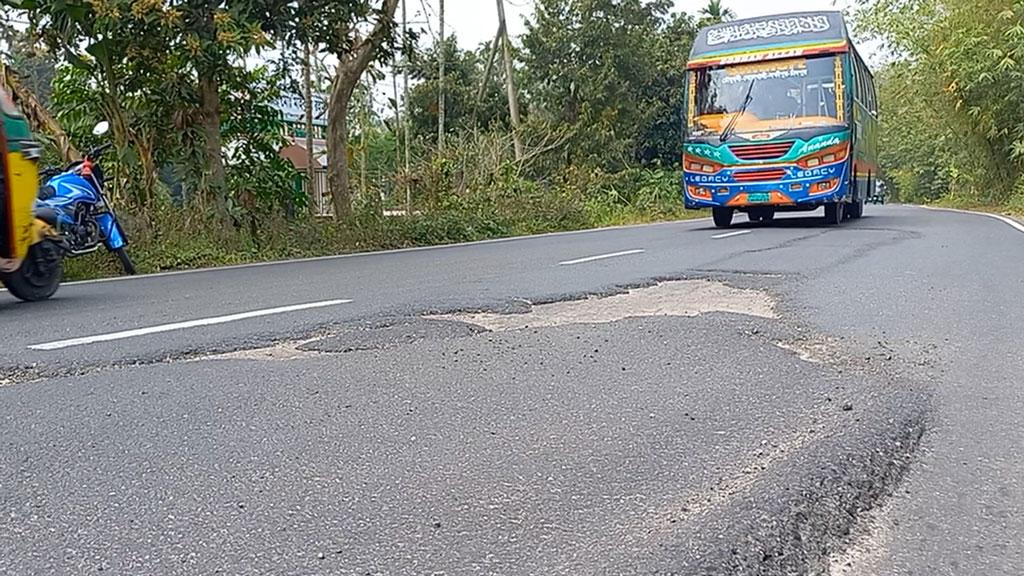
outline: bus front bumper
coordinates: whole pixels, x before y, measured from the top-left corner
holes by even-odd
[[[684,182],[683,188],[684,206],[688,209],[700,209],[720,207],[727,207],[743,210],[753,207],[774,208],[778,210],[812,210],[828,203],[847,201],[850,190],[845,178],[831,178],[817,181],[789,181],[739,184],[733,183],[698,184]]]

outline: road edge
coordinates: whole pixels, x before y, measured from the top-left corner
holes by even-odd
[[[395,254],[482,245],[497,244],[539,238],[550,238],[649,227],[680,225],[710,221],[710,216],[677,220],[621,225],[514,236],[444,244],[439,244],[382,250],[345,253],[294,259],[273,260],[232,265],[175,270],[130,276],[118,276],[66,282],[61,286],[70,286],[112,282],[129,281],[199,273],[253,268],[298,263],[306,263],[360,257]],[[0,287],[0,292],[6,291]]]
[[[1012,217],[992,212],[979,211],[936,206],[909,204],[912,206],[934,211],[942,211],[956,213],[982,216],[992,218],[1010,226],[1019,232],[1024,233],[1024,223]]]

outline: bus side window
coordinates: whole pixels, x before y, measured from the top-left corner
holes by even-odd
[[[870,112],[872,106],[872,102],[870,86],[870,75],[864,62],[861,60],[862,83],[863,89],[862,101],[866,109]]]
[[[869,104],[868,108],[871,113],[874,114],[876,110],[875,96],[874,93],[873,84],[869,75],[867,78],[867,96]]]
[[[873,78],[869,82],[870,85],[869,88],[871,100],[871,110],[872,114],[877,115],[878,111],[878,100],[876,87]]]
[[[862,64],[859,57],[855,56],[853,60],[854,61],[855,81],[855,101],[863,105],[865,103],[864,96],[865,92],[863,79]]]

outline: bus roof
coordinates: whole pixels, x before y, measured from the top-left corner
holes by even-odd
[[[733,63],[757,61],[847,51],[850,44],[848,31],[842,13],[837,11],[820,11],[783,14],[723,22],[703,28],[698,33],[691,51],[688,68],[698,68]]]

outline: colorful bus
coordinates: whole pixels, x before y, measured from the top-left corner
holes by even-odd
[[[827,224],[838,224],[846,218],[860,218],[877,180],[877,96],[872,75],[851,41],[841,12],[815,12],[787,14],[726,22],[704,28],[698,34],[689,59],[686,81],[683,197],[687,209],[711,208],[716,226],[729,228],[737,211],[746,213],[752,222],[770,222],[778,211],[810,211],[823,207]]]

